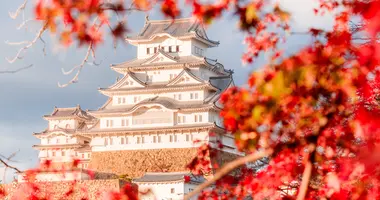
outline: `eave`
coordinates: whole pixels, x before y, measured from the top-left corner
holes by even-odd
[[[80,144],[57,144],[55,145],[33,145],[32,147],[35,149],[50,149],[65,148],[78,148],[84,146]]]
[[[195,130],[193,131],[208,130],[213,130],[221,132],[225,132],[225,130],[214,123],[204,123],[198,125],[196,124],[192,126],[182,126],[158,127],[151,127],[137,128],[111,129],[113,128],[107,129],[90,130],[86,131],[78,132],[75,134],[91,137],[89,136],[106,135],[110,135],[131,134],[150,134],[153,132],[159,132],[166,133],[171,132],[188,131]]]
[[[162,85],[162,87],[156,88],[151,88],[147,87],[143,88],[132,88],[114,89],[110,89],[102,88],[98,91],[104,95],[105,95],[110,97],[114,95],[132,94],[151,93],[160,92],[179,91],[197,89],[208,89],[216,91],[220,90],[207,82],[208,83],[204,83],[196,85],[188,86],[190,85],[175,85],[178,87],[166,87],[166,85]]]

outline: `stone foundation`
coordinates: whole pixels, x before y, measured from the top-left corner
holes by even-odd
[[[143,176],[145,172],[169,172],[188,171],[185,166],[197,155],[197,148],[182,148],[180,149],[158,149],[136,150],[117,151],[101,152],[93,152],[91,158],[89,165],[89,169],[97,172],[97,177],[95,178],[107,178],[98,173],[121,175],[125,175],[130,178],[134,178]]]
[[[48,197],[46,199],[57,200],[67,199],[68,200],[77,200],[81,199],[96,200],[103,199],[107,192],[114,191],[120,191],[120,188],[122,188],[126,182],[121,181],[117,179],[111,180],[92,180],[78,181],[74,186],[72,182],[45,182],[35,183],[40,191],[36,195],[41,199],[45,199],[44,197]],[[30,194],[32,190],[27,183],[18,183],[14,182],[14,183],[2,185],[1,186],[5,192],[5,197],[2,197],[0,192],[0,199],[4,200],[25,199],[30,199],[23,195]],[[67,194],[73,191],[70,195]]]
[[[186,166],[197,154],[199,148],[181,148],[177,149],[159,149],[137,150],[116,151],[102,152],[93,152],[90,162],[89,169],[97,172],[96,178],[113,178],[122,175],[124,175],[129,178],[135,178],[143,176],[145,172],[175,172],[188,171]],[[213,161],[218,163],[220,166],[227,162],[231,161],[237,158],[237,155],[225,152],[218,151],[217,156]]]

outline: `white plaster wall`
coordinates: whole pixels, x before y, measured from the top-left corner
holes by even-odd
[[[188,148],[201,146],[198,142],[196,145],[193,141],[195,140],[208,141],[208,132],[193,133],[189,132],[187,133],[173,133],[161,134],[129,135],[127,134],[123,136],[113,136],[103,137],[97,136],[92,139],[91,144],[93,152],[106,151],[128,150],[147,149],[156,149],[179,148]],[[156,136],[156,143],[153,142],[153,137]],[[158,136],[162,137],[161,138],[161,142],[158,142]],[[124,138],[124,144],[121,143],[121,138]],[[105,138],[108,142],[108,145],[105,145]],[[140,139],[140,143],[137,143],[138,136]],[[144,143],[142,143],[142,137],[144,137]],[[170,142],[170,137],[172,138],[172,142]],[[176,137],[177,141],[174,141]],[[110,143],[112,138],[112,144]]]
[[[151,190],[153,194],[148,196],[141,196],[139,197],[143,200],[166,200],[170,199],[175,200],[182,200],[184,195],[184,183],[182,182],[179,182],[175,183],[137,183],[139,187],[139,191],[145,191],[149,188]],[[172,189],[174,189],[174,193],[170,193]]]
[[[57,124],[57,127],[62,128],[66,129],[64,128],[68,127],[65,125],[69,125],[69,129],[75,129],[77,126],[77,121],[75,120],[49,120],[49,130],[54,130],[54,128]]]
[[[137,45],[137,58],[140,59],[144,59],[149,57],[153,55],[154,51],[152,49],[149,55],[148,56],[146,48],[156,47],[160,46],[165,48],[165,51],[168,52],[168,46],[174,46],[179,45],[179,50],[181,50],[177,53],[173,53],[171,54],[182,56],[186,56],[191,54],[191,41],[189,40],[180,40],[166,36],[161,36],[163,37],[156,37],[156,39],[148,43],[141,43]]]
[[[194,55],[202,57],[205,57],[207,52],[207,48],[208,48],[205,44],[198,41],[194,39],[192,39],[191,44],[191,53]],[[195,47],[197,47],[203,50],[203,54],[202,55],[198,54],[196,54],[195,49]]]
[[[172,98],[173,100],[185,102],[183,101],[200,101],[204,100],[206,96],[204,95],[210,95],[210,93],[205,90],[186,90],[188,91],[180,92],[166,92],[162,93],[146,94],[139,94],[121,95],[117,95],[112,97],[113,99],[113,106],[132,105],[136,104],[144,100],[158,96],[161,97],[165,97]],[[190,93],[198,93],[198,99],[191,99],[190,97]],[[120,105],[118,102],[118,98],[125,98],[125,102],[124,104],[122,99]],[[137,101],[135,103],[135,97]],[[180,100],[179,96],[181,96]]]
[[[38,181],[46,181],[50,182],[63,181],[85,180],[89,180],[90,179],[89,175],[79,171],[77,172],[72,172],[48,173],[47,172],[43,173],[38,173],[35,178]],[[20,183],[25,182],[27,181],[24,176],[23,174],[19,174],[18,177],[18,182]]]

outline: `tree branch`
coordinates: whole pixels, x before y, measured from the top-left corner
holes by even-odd
[[[220,179],[227,174],[238,167],[243,165],[249,162],[252,162],[265,157],[270,156],[273,152],[272,148],[271,149],[260,152],[259,152],[242,157],[235,160],[226,164],[218,171],[215,174],[211,179],[203,183],[196,188],[191,192],[187,194],[184,198],[184,200],[188,200],[195,195],[199,193],[204,189],[210,186],[215,182]]]
[[[20,71],[25,70],[32,67],[34,65],[32,64],[15,70],[10,70],[0,71],[0,74],[7,74],[16,73]]]
[[[9,12],[9,16],[13,19],[16,19],[19,14],[23,11],[24,11],[28,0],[25,0],[24,3],[23,3],[19,6],[15,12]]]
[[[312,164],[310,160],[310,155],[309,157],[308,155],[306,159],[307,161],[305,165],[305,168],[302,177],[302,181],[300,186],[298,195],[296,200],[304,200],[305,197],[307,192],[310,179],[312,170]],[[311,144],[310,146],[309,144],[308,151],[309,155],[315,150],[315,145]]]
[[[19,173],[21,173],[21,171],[17,168],[8,164],[6,161],[0,158],[0,163],[4,165],[6,167],[4,168],[9,168]]]
[[[33,46],[37,41],[37,40],[41,38],[41,36],[46,29],[47,28],[47,24],[44,24],[38,32],[36,36],[31,42],[27,42],[13,43],[6,42],[6,43],[11,45],[24,44],[28,44],[20,49],[19,50],[14,58],[10,59],[6,58],[9,63],[13,63],[18,59],[22,59],[22,57],[20,57],[21,53]]]

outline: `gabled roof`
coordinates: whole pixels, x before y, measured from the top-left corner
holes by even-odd
[[[152,63],[174,63],[178,62],[177,59],[178,61],[177,57],[175,57],[167,53],[163,50],[160,47],[157,52],[150,57],[146,59],[145,59],[143,63],[140,64],[144,65],[148,65]],[[165,61],[161,60],[161,61],[158,60],[160,55],[162,55],[162,58],[166,58]],[[160,62],[157,62],[158,61]]]
[[[185,176],[189,176],[191,180],[189,181],[201,183],[199,182],[203,182],[206,180],[203,177],[199,176],[195,176],[192,174],[188,172],[147,172],[141,178],[135,179],[134,178],[133,182],[143,183],[147,183],[156,182],[156,183],[161,182],[184,182],[185,180]]]
[[[54,107],[54,111],[49,115],[45,115],[44,117],[45,119],[62,118],[79,118],[85,120],[90,120],[93,118],[87,114],[87,112],[82,110],[78,104],[76,107],[60,108]]]
[[[188,75],[198,82],[200,83],[204,83],[205,81],[198,77],[194,74],[193,74],[189,68],[185,67],[181,73],[177,75],[174,79],[170,80],[167,85],[170,86],[168,85],[173,85],[177,83],[184,75]]]
[[[219,63],[215,60],[205,57],[199,57],[194,55],[186,56],[173,56],[161,50],[160,51],[148,58],[144,59],[133,59],[129,61],[117,64],[112,64],[110,68],[119,73],[125,74],[132,70],[134,71],[137,70],[161,69],[164,68],[181,68],[186,67],[190,68],[203,66],[209,69],[222,75],[228,75],[233,73],[224,69],[223,65]],[[169,58],[174,62],[149,62],[152,58],[158,55],[159,53]]]
[[[182,38],[193,38],[197,39],[211,47],[219,45],[219,42],[210,40],[207,36],[204,29],[200,23],[196,21],[191,18],[181,18],[183,19],[167,20],[148,20],[138,35],[126,38],[126,40],[133,44],[140,42],[147,42],[152,40],[156,37],[163,36],[167,36],[181,39]]]
[[[131,79],[136,82],[141,86],[143,87],[146,86],[147,83],[143,81],[136,77],[136,73],[132,72],[128,70],[127,69],[127,74],[125,74],[123,78],[118,81],[114,84],[108,87],[111,88],[120,88],[125,85],[126,82],[130,79]]]

